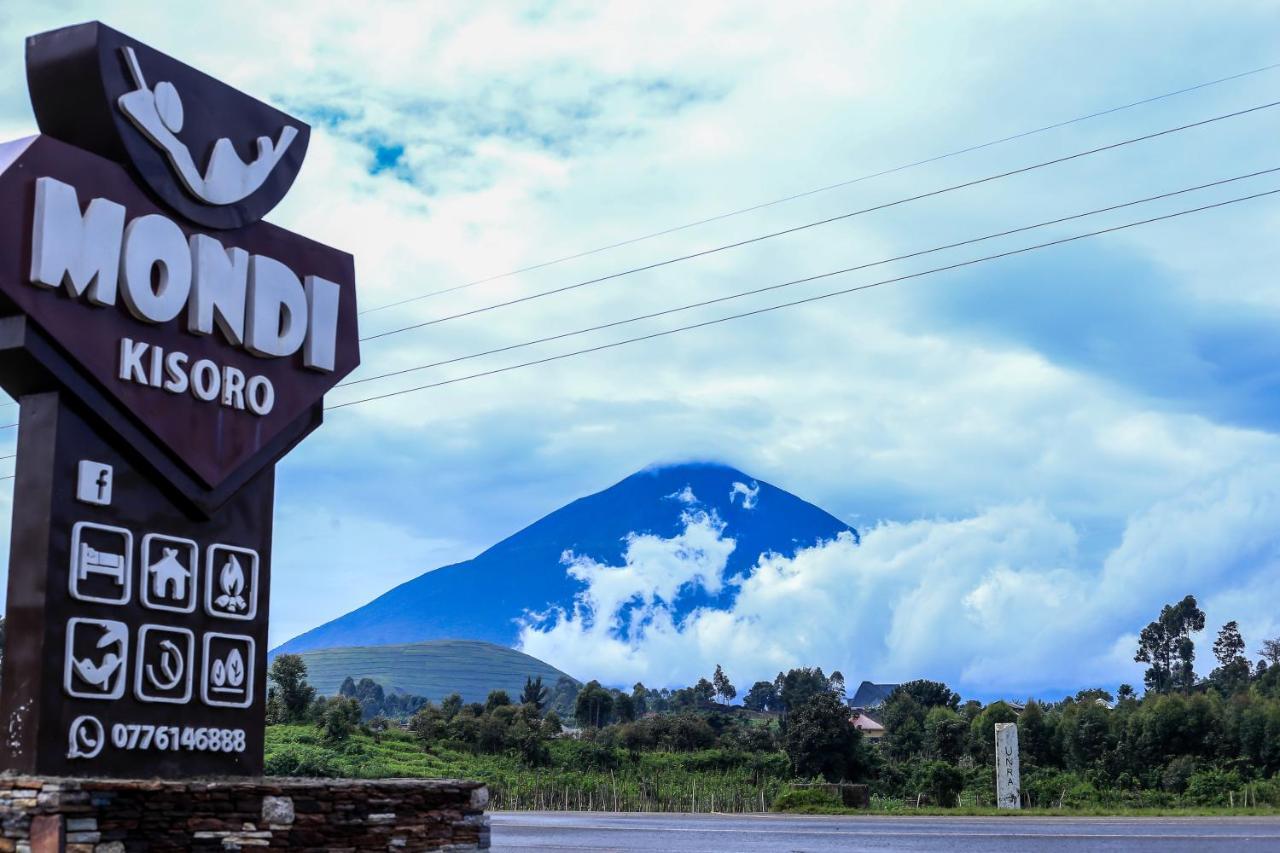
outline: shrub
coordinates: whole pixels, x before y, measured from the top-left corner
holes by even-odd
[[[360,723],[363,713],[359,702],[349,697],[332,697],[325,702],[318,718],[317,725],[322,731],[326,742],[333,743],[348,739]]]
[[[561,765],[567,769],[583,771],[605,771],[619,767],[619,760],[614,750],[606,746],[586,741],[563,740],[557,742],[557,757]]]
[[[919,764],[912,775],[908,790],[927,795],[931,803],[945,807],[952,807],[956,805],[958,795],[964,787],[964,775],[960,769],[944,761],[927,761]]]
[[[805,787],[788,786],[773,799],[772,810],[782,812],[793,811],[829,811],[843,808],[839,793],[831,787],[824,785],[803,786]]]
[[[1184,793],[1191,777],[1196,773],[1197,763],[1193,757],[1183,755],[1171,760],[1165,767],[1161,775],[1161,786],[1164,790],[1179,794]]]
[[[334,756],[322,747],[292,742],[273,752],[267,754],[264,765],[264,775],[271,776],[312,777],[336,777],[340,775]]]
[[[1227,771],[1211,768],[1198,771],[1191,775],[1187,782],[1184,796],[1196,805],[1209,806],[1228,805],[1230,792],[1239,792],[1244,784],[1236,771]]]

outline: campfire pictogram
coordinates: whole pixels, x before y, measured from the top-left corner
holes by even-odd
[[[221,568],[218,578],[219,587],[223,593],[215,599],[215,606],[234,613],[246,611],[248,606],[243,596],[246,583],[245,574],[236,556],[232,554]]]

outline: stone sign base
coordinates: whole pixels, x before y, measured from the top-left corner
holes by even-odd
[[[367,851],[488,850],[489,830],[484,810],[489,798],[483,783],[451,780],[332,780],[271,778],[178,781],[39,777],[0,774],[0,851],[30,851],[34,853],[123,853],[127,851],[220,851],[262,847],[320,851]]]

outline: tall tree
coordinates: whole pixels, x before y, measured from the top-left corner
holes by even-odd
[[[578,692],[575,702],[574,715],[580,726],[598,728],[609,723],[613,715],[614,705],[613,695],[596,680],[592,680]]]
[[[642,682],[637,682],[633,687],[631,697],[634,711],[637,717],[642,717],[650,710],[648,698],[649,692]]]
[[[1244,660],[1243,653],[1245,649],[1245,643],[1239,629],[1238,623],[1233,620],[1225,624],[1220,631],[1214,643],[1213,648],[1215,658],[1223,668]]]
[[[1188,691],[1195,683],[1194,663],[1195,653],[1190,634],[1204,629],[1205,617],[1194,596],[1188,595],[1175,604],[1165,605],[1158,618],[1141,631],[1135,661],[1151,664],[1143,677],[1149,691],[1161,693],[1177,690]]]
[[[954,710],[958,710],[960,697],[946,685],[940,682],[922,679],[902,683],[889,695],[904,694],[911,696],[922,708],[944,707]]]
[[[1280,637],[1264,640],[1261,645],[1261,656],[1273,666],[1280,665]]]
[[[545,704],[549,691],[543,684],[541,676],[531,678],[527,676],[520,700],[521,704],[531,705],[540,713]]]
[[[848,709],[840,699],[830,692],[823,691],[812,696],[803,704],[793,709],[785,740],[785,749],[792,763],[794,773],[801,777],[821,776],[832,782],[861,779],[867,773],[867,762],[864,752],[861,733],[851,723]]]
[[[301,656],[294,654],[281,654],[276,657],[269,670],[269,677],[273,684],[275,697],[278,702],[282,722],[294,723],[302,721],[305,717],[316,696],[316,690],[306,682],[307,668]]]
[[[1220,631],[1213,645],[1213,652],[1220,666],[1210,674],[1210,682],[1226,697],[1249,689],[1251,670],[1248,660],[1244,657],[1245,642],[1239,630],[1238,623],[1233,620],[1225,624]]]
[[[722,669],[721,665],[717,664],[715,670],[712,680],[716,695],[721,698],[723,703],[727,704],[735,698],[737,694],[736,688],[732,684]]]
[[[631,696],[624,692],[616,690],[612,692],[614,715],[618,722],[633,722],[637,716],[634,703]]]
[[[784,710],[790,713],[804,704],[815,694],[829,692],[829,681],[821,669],[803,667],[790,670],[781,679],[779,694]]]
[[[764,681],[757,681],[748,691],[744,698],[743,706],[748,710],[757,711],[769,711],[777,709],[777,690],[772,682]]]

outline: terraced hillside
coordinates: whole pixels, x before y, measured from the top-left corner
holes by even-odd
[[[323,695],[334,695],[345,677],[373,679],[387,691],[397,691],[425,697],[437,702],[455,691],[467,702],[483,702],[491,690],[503,689],[517,700],[527,677],[542,677],[544,684],[550,687],[566,674],[542,661],[513,649],[479,641],[457,640],[437,640],[412,644],[321,649],[300,653],[308,667],[308,680]]]

